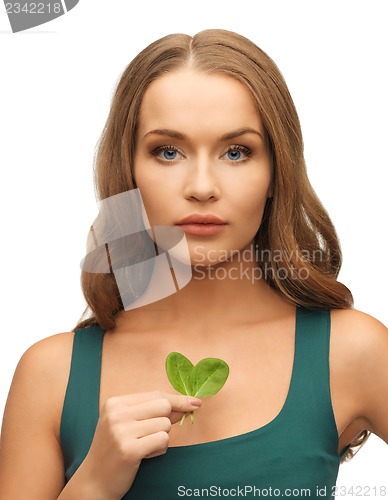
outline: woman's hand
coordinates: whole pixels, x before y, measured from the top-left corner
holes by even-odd
[[[82,469],[82,476],[93,484],[93,488],[103,498],[121,499],[130,488],[134,480],[142,459],[154,457],[163,454],[167,451],[169,440],[169,432],[173,424],[179,421],[183,413],[195,410],[202,404],[200,399],[188,396],[159,392],[147,392],[109,398],[103,406],[91,447],[88,454],[79,469]]]

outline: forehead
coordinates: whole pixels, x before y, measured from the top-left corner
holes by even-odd
[[[144,95],[140,110],[139,123],[138,122],[140,137],[153,128],[173,128],[181,130],[190,135],[202,132],[204,136],[212,129],[227,131],[241,127],[251,127],[262,130],[261,120],[254,101],[248,90],[242,83],[231,77],[222,75],[211,75],[188,69],[184,69],[161,77],[151,83]]]

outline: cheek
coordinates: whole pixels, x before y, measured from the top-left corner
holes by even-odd
[[[154,179],[150,179],[143,175],[136,176],[136,183],[140,193],[146,213],[151,224],[156,226],[163,216],[167,214],[173,203],[170,189],[162,182],[158,182]]]
[[[139,189],[143,202],[148,210],[152,209],[152,202],[157,203],[157,199],[155,199],[155,196],[158,196],[158,191],[153,180],[150,176],[147,176],[145,169],[142,168],[141,164],[140,167],[134,169],[134,176],[137,187]]]
[[[245,220],[247,224],[254,224],[258,221],[258,217],[261,217],[266,203],[270,181],[270,175],[262,175],[243,183],[246,185],[236,188],[237,200],[236,200],[239,206],[240,213],[244,213]]]
[[[160,206],[160,194],[152,187],[148,185],[143,190],[141,183],[138,186],[147,215],[152,217],[157,211],[157,207]]]

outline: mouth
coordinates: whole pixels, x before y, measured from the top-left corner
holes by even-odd
[[[199,214],[192,214],[176,223],[176,225],[182,229],[186,234],[194,235],[207,236],[214,235],[224,231],[228,224],[226,221],[214,215],[210,214],[201,215]]]

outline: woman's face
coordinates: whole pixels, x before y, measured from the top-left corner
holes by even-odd
[[[210,75],[188,69],[183,69],[153,81],[145,93],[140,110],[134,167],[134,175],[151,225],[170,226],[178,224],[180,220],[194,214],[199,217],[197,223],[178,226],[184,231],[189,248],[192,265],[213,265],[250,245],[260,225],[267,197],[272,195],[269,190],[271,178],[270,158],[262,124],[251,95],[242,83],[228,76]],[[224,224],[204,224],[203,214],[218,217]]]

